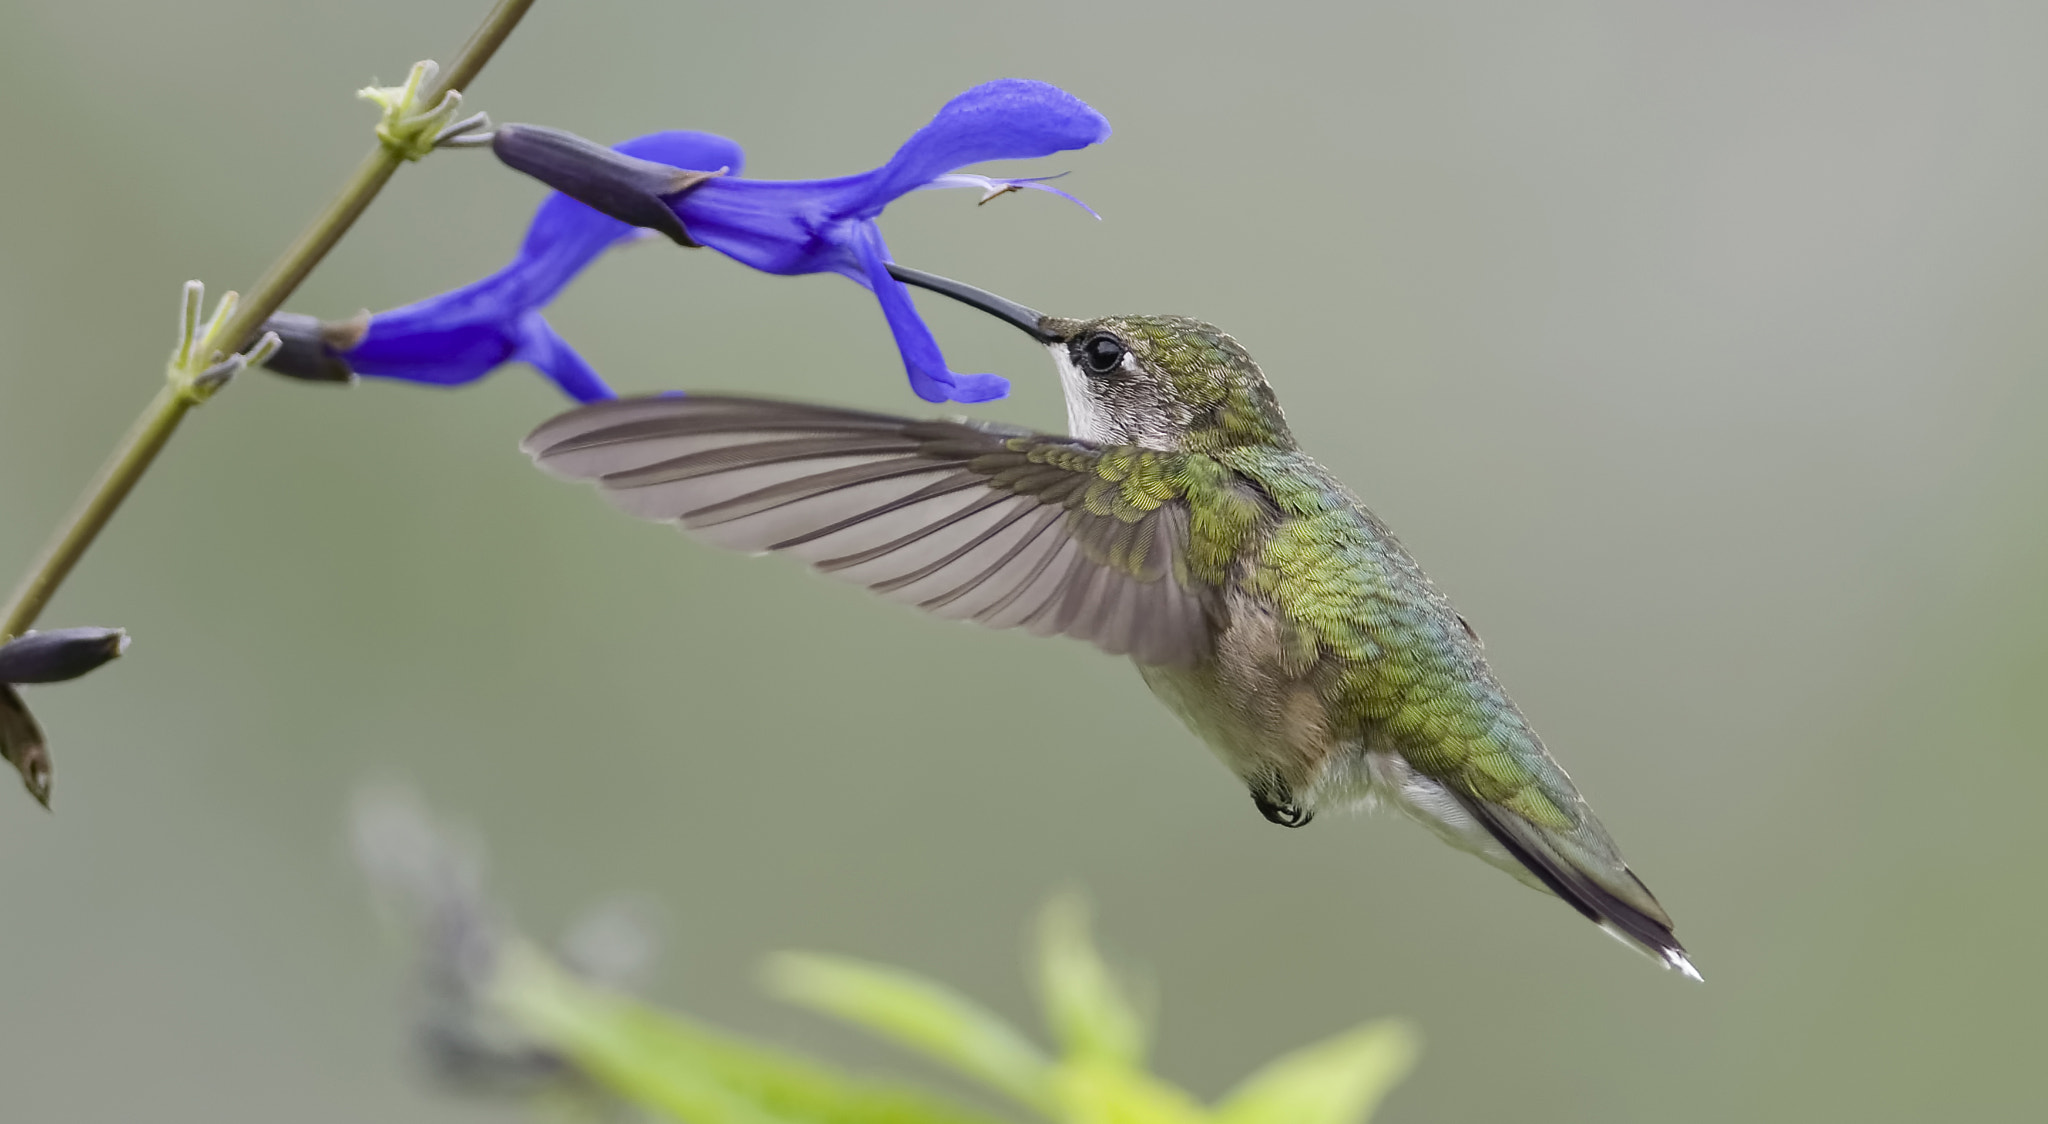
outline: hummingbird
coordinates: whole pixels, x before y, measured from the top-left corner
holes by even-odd
[[[1325,807],[1394,805],[1451,844],[1564,901],[1612,935],[1694,979],[1700,978],[1657,902],[1489,668],[1480,638],[1373,512],[1298,446],[1262,370],[1240,343],[1206,322],[1177,316],[1052,317],[969,285],[894,264],[897,279],[954,298],[1019,328],[1048,349],[1062,380],[1068,436],[976,420],[915,419],[814,404],[709,394],[625,399],[574,409],[539,426],[521,446],[548,473],[593,482],[616,507],[730,549],[793,554],[823,572],[942,617],[1075,637],[1133,661],[1146,684],[1244,783],[1256,808],[1273,824],[1301,828]]]

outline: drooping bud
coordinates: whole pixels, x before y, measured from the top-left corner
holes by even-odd
[[[370,320],[367,311],[345,321],[327,322],[302,314],[278,312],[265,322],[262,330],[277,334],[281,346],[262,364],[267,370],[288,377],[309,381],[352,382],[357,377],[343,354],[360,342],[368,331]]]
[[[77,627],[27,633],[0,646],[0,683],[47,683],[74,679],[92,671],[122,654],[130,641],[125,630],[93,627]]]
[[[631,225],[656,230],[683,247],[699,247],[667,201],[726,171],[694,171],[627,156],[566,131],[525,124],[506,124],[495,129],[491,149],[502,162],[603,213]]]
[[[47,809],[50,805],[52,766],[45,738],[38,724],[17,692],[10,686],[0,683],[0,756],[18,769],[25,787],[35,799]]]

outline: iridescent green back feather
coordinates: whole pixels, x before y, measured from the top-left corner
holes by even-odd
[[[1309,458],[1295,451],[1246,448],[1224,452],[1218,459],[1269,494],[1283,514],[1245,572],[1246,586],[1269,598],[1318,653],[1322,692],[1343,731],[1369,744],[1388,744],[1422,772],[1475,799],[1506,807],[1541,827],[1570,832],[1582,825],[1583,803],[1487,667],[1477,639],[1386,528]]]

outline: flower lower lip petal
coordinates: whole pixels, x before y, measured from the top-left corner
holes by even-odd
[[[1059,337],[1048,332],[1042,327],[1045,317],[1037,311],[984,290],[940,276],[891,262],[887,266],[888,273],[898,281],[939,293],[997,318],[1018,328],[1042,343],[1056,343]]]

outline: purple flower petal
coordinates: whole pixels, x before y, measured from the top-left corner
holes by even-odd
[[[613,396],[602,380],[539,319],[529,315],[552,300],[592,260],[624,239],[639,236],[639,230],[558,193],[542,202],[512,263],[474,283],[407,306],[373,315],[363,340],[344,354],[357,374],[441,385],[458,385],[476,380],[515,357],[533,362],[580,402]],[[744,155],[737,143],[719,135],[690,131],[671,131],[635,138],[614,147],[626,155],[699,170],[742,167]]]
[[[925,186],[961,166],[986,160],[1033,158],[1093,144],[1109,136],[1109,125],[1101,115],[1068,93],[1042,82],[1008,79],[980,85],[953,99],[884,166],[858,175],[811,181],[756,181],[727,177],[702,184],[672,201],[673,209],[696,240],[758,270],[780,275],[835,271],[858,280],[864,273],[856,248],[858,222],[876,217],[896,197]]]
[[[362,341],[345,353],[350,366],[360,375],[443,385],[460,385],[480,378],[509,359],[516,343],[503,320],[504,309],[487,286],[495,278],[398,309],[373,315]]]
[[[858,205],[859,217],[873,217],[890,201],[948,172],[982,161],[1041,157],[1098,143],[1110,136],[1110,125],[1101,114],[1056,86],[1031,80],[1003,79],[978,85],[948,102],[930,123],[913,135],[886,165],[869,175],[866,196]]]
[[[929,401],[977,402],[1002,397],[1009,383],[998,376],[952,372],[905,288],[887,274],[888,252],[873,221],[893,199],[927,186],[976,186],[987,192],[1024,187],[1057,192],[1034,179],[994,180],[955,169],[987,160],[1035,158],[1100,142],[1111,130],[1101,115],[1071,95],[1043,82],[1008,79],[979,85],[951,100],[882,166],[858,175],[811,181],[763,182],[738,178],[744,155],[730,139],[682,130],[637,138],[615,147],[619,153],[681,169],[729,172],[678,194],[661,194],[693,239],[755,269],[778,274],[837,272],[874,291],[893,333],[915,392]],[[445,385],[471,382],[513,358],[530,362],[580,402],[611,397],[611,391],[583,359],[553,332],[538,311],[603,251],[635,233],[635,228],[557,193],[542,203],[516,257],[505,268],[469,286],[375,316],[345,360],[358,374]],[[594,168],[610,159],[593,152],[585,154]],[[572,175],[549,178],[571,186],[582,181]]]
[[[871,288],[881,305],[907,371],[912,390],[926,401],[972,403],[997,399],[1007,395],[1009,380],[992,374],[960,374],[950,371],[932,334],[918,314],[906,287],[887,272],[888,252],[878,229],[870,222],[861,224],[854,244]]]
[[[558,335],[538,312],[530,312],[519,323],[520,341],[514,356],[538,369],[579,404],[601,401],[617,397],[591,366]]]
[[[672,207],[695,240],[757,270],[780,275],[832,272],[858,277],[861,268],[852,248],[851,226],[861,220],[848,218],[836,201],[865,189],[862,176],[816,181],[755,181],[725,177],[700,184],[674,201]]]
[[[872,220],[896,197],[927,186],[973,186],[989,191],[1022,186],[1074,198],[1033,179],[997,180],[953,171],[961,166],[987,160],[1039,157],[1096,143],[1109,136],[1109,124],[1099,113],[1062,90],[1041,82],[1009,79],[982,84],[951,100],[884,165],[865,174],[826,180],[773,182],[724,178],[704,183],[673,199],[672,207],[694,239],[758,270],[778,274],[837,272],[871,289],[882,305],[916,394],[929,401],[979,402],[1004,396],[1008,381],[994,375],[962,375],[949,370],[932,334],[920,318],[906,289],[886,274],[887,253]]]
[[[479,287],[501,280],[496,296],[508,308],[533,309],[546,304],[591,261],[625,237],[635,235],[639,229],[600,213],[569,197],[554,192],[540,205],[514,261],[494,276],[477,283]],[[713,134],[691,131],[671,131],[634,138],[613,147],[616,152],[681,168],[706,171],[727,168],[735,174],[743,167],[744,153],[733,140]]]

